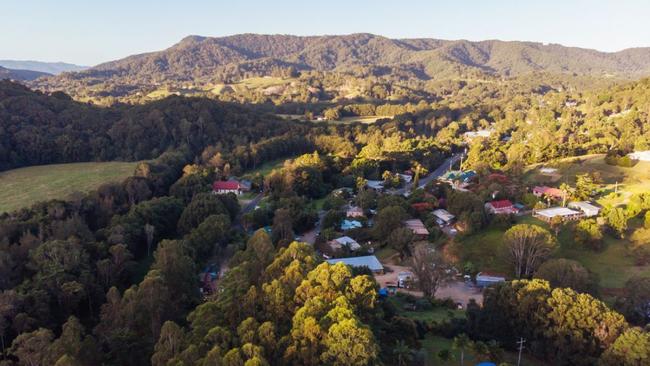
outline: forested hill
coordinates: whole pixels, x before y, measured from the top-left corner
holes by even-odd
[[[0,66],[0,79],[7,79],[24,81],[28,81],[36,79],[40,77],[51,75],[43,72],[29,70],[15,69],[8,69]]]
[[[213,76],[236,76],[243,73],[269,74],[273,68],[292,66],[299,70],[339,70],[361,66],[390,66],[410,70],[420,79],[439,79],[473,72],[501,76],[513,76],[539,71],[604,76],[636,77],[650,74],[650,48],[639,48],[610,53],[553,44],[548,45],[530,42],[509,42],[494,40],[475,42],[460,40],[454,41],[431,39],[392,39],[370,34],[356,34],[337,36],[300,36],[243,34],[219,38],[190,36],[164,51],[141,54],[102,64],[85,71],[64,75],[45,82],[56,85],[64,80],[77,80],[113,78],[124,82],[141,81],[188,80]]]
[[[173,97],[139,106],[118,106],[102,108],[74,101],[64,93],[59,92],[48,95],[33,91],[19,84],[0,80],[0,171],[17,167],[44,164],[90,161],[125,160],[138,160],[154,158],[169,150],[182,150],[194,156],[199,155],[206,146],[218,143],[218,148],[228,151],[237,149],[242,164],[248,164],[248,149],[255,147],[258,154],[275,154],[283,151],[266,151],[254,143],[294,131],[296,137],[287,136],[290,141],[304,139],[301,126],[253,111],[242,106],[229,104],[208,99]],[[272,145],[265,141],[265,146]],[[290,147],[299,150],[296,146]]]

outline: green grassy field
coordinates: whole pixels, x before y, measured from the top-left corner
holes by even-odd
[[[453,344],[453,340],[438,336],[431,335],[427,335],[421,342],[422,349],[426,356],[426,365],[431,366],[454,366],[460,364],[460,351],[452,349]],[[522,356],[522,365],[542,366],[547,364],[532,357],[525,353]],[[487,360],[478,359],[471,350],[465,351],[465,365],[472,365]],[[450,350],[453,356],[452,360],[444,362],[437,357],[438,353],[443,350]],[[504,357],[504,361],[510,364],[516,364],[517,358],[517,354],[513,352],[505,352]]]
[[[16,169],[0,173],[0,213],[13,211],[24,207],[28,207],[37,202],[52,199],[64,199],[74,192],[86,192],[96,188],[102,184],[108,182],[120,181],[132,174],[137,163],[129,162],[114,162],[96,163],[76,163],[38,166]]]
[[[593,155],[563,159],[554,163],[544,164],[536,164],[529,169],[524,178],[528,184],[539,184],[548,183],[556,186],[565,182],[573,185],[575,182],[575,176],[579,174],[590,173],[598,173],[602,179],[603,185],[602,190],[605,192],[613,192],[617,188],[619,193],[610,195],[604,194],[596,201],[602,205],[607,204],[617,205],[625,204],[630,195],[650,190],[650,162],[639,162],[633,167],[629,168],[609,165],[604,162],[604,155],[600,154]],[[560,178],[555,182],[548,176],[541,174],[538,169],[542,166],[557,168]]]
[[[634,259],[626,248],[627,240],[619,239],[606,234],[604,238],[605,247],[601,252],[578,247],[573,240],[573,230],[572,225],[568,224],[561,229],[558,236],[559,248],[554,254],[554,258],[566,258],[576,260],[588,269],[598,275],[600,279],[600,286],[604,288],[622,288],[628,279],[636,275],[643,275],[650,276],[650,266],[637,266]],[[512,267],[505,258],[503,239],[504,230],[496,228],[489,228],[479,233],[459,239],[454,245],[454,250],[459,256],[462,262],[471,261],[479,270],[504,273],[508,275],[512,275]],[[549,229],[547,224],[530,216],[525,216],[518,219],[518,223],[535,224]],[[640,225],[640,220],[630,220],[630,232]]]
[[[286,160],[291,159],[295,157],[282,157],[284,158],[279,158],[265,163],[258,166],[254,169],[249,170],[244,173],[241,178],[246,179],[251,179],[258,174],[265,176],[270,173],[274,169],[281,168]]]

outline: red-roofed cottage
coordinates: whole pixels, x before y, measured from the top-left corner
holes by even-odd
[[[517,212],[517,209],[513,205],[511,201],[507,200],[498,200],[496,201],[492,201],[485,204],[485,207],[487,211],[493,214],[513,214]]]
[[[238,195],[241,194],[243,188],[238,181],[215,181],[213,184],[213,193],[218,194],[222,194],[233,193]]]
[[[563,191],[559,189],[545,186],[537,186],[533,188],[533,194],[538,197],[545,197],[543,196],[549,197],[552,199],[559,200],[563,199],[564,195]]]

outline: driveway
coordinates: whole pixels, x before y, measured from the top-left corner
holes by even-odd
[[[318,219],[317,223],[314,228],[302,234],[302,240],[300,241],[313,245],[315,242],[317,237],[321,230],[322,221],[326,213],[324,210],[320,210],[318,214]]]
[[[470,299],[474,299],[478,304],[482,304],[483,299],[482,290],[472,284],[466,284],[464,281],[453,280],[438,289],[435,298],[440,299],[450,298],[456,303],[461,303],[465,309]],[[412,272],[412,267],[389,264],[384,264],[384,267],[388,267],[392,272],[387,273],[380,275],[374,275],[381,288],[386,287],[386,283],[390,282],[396,285],[399,272]],[[422,297],[423,293],[416,288],[409,289],[399,288],[397,292],[407,293],[415,296]]]

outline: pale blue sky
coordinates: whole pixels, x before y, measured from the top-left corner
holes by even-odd
[[[165,49],[187,35],[221,36],[242,33],[314,35],[365,32],[396,38],[429,37],[435,38],[480,40],[491,39],[538,41],[610,51],[633,47],[650,46],[650,1],[644,0],[454,0],[442,1],[328,0],[308,1],[270,0],[249,1],[239,0],[103,0],[1,0],[0,5],[0,59],[31,59],[47,61],[61,61],[90,65],[123,57],[131,54]]]

